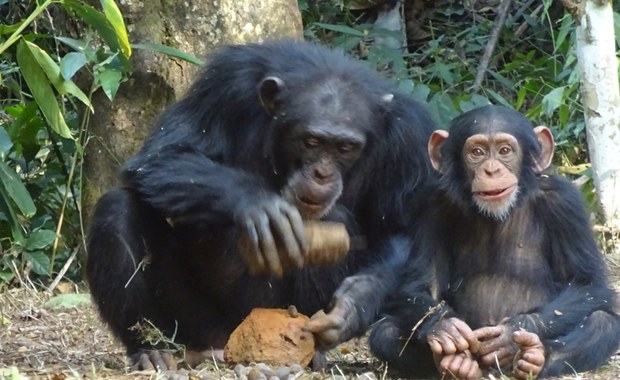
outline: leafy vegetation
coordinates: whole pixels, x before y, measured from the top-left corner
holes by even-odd
[[[421,101],[428,103],[440,126],[444,126],[456,115],[477,106],[491,102],[512,107],[526,114],[529,118],[552,128],[559,148],[556,157],[557,170],[568,175],[589,175],[585,142],[583,111],[580,104],[579,75],[575,53],[574,23],[570,15],[565,13],[558,2],[547,0],[542,2],[514,1],[497,43],[482,86],[477,89],[472,88],[480,61],[488,42],[497,14],[489,2],[477,2],[475,8],[464,6],[462,2],[446,0],[437,2],[406,1],[408,7],[428,7],[428,14],[414,21],[427,33],[426,39],[410,41],[402,52],[381,45],[380,39],[402,33],[387,30],[371,23],[374,18],[374,10],[353,10],[351,5],[358,7],[361,2],[344,1],[341,8],[335,7],[332,1],[301,1],[300,3],[308,38],[338,46],[367,60],[374,66],[387,71],[398,80],[402,89],[410,92]],[[620,29],[620,16],[616,14],[616,29]],[[590,187],[586,186],[585,193],[590,194]]]

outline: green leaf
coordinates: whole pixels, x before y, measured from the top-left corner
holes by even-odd
[[[110,23],[115,32],[123,52],[126,57],[131,57],[131,46],[130,46],[126,28],[123,19],[122,14],[120,10],[113,0],[101,0],[101,4],[104,11],[105,16]]]
[[[45,73],[49,80],[54,86],[58,92],[64,95],[71,94],[91,109],[93,113],[93,109],[87,96],[70,80],[65,80],[60,72],[60,68],[52,58],[43,50],[33,43],[25,42],[33,55]]]
[[[172,57],[178,58],[196,65],[202,66],[206,63],[199,58],[191,54],[187,53],[175,48],[166,45],[160,44],[143,43],[139,44],[132,44],[133,49],[138,49],[149,50],[155,52],[162,53]]]
[[[57,40],[65,44],[70,47],[79,52],[84,52],[89,49],[89,44],[84,41],[73,39],[72,38],[59,36],[60,37],[55,37]]]
[[[52,297],[48,301],[44,303],[44,307],[49,309],[70,308],[78,307],[90,304],[91,300],[90,295],[81,293],[69,293],[67,294],[62,294]]]
[[[107,69],[100,72],[97,77],[102,88],[104,92],[111,101],[113,100],[120,85],[122,78],[122,73],[116,70],[111,69]]]
[[[85,54],[80,52],[70,52],[64,56],[61,60],[60,65],[60,70],[62,77],[66,80],[71,80],[71,79],[79,69],[81,69],[88,61],[88,60]]]
[[[551,116],[555,111],[562,103],[564,97],[563,96],[565,87],[563,86],[553,90],[543,97],[542,104],[544,108],[544,112],[546,116]]]
[[[10,137],[5,128],[0,128],[0,160],[4,160],[9,152],[13,145],[13,144]]]
[[[53,130],[62,137],[71,138],[71,133],[62,115],[54,93],[45,74],[38,63],[27,43],[22,40],[17,47],[17,61],[23,76],[38,106]]]
[[[51,264],[48,256],[46,256],[43,252],[39,251],[29,252],[31,251],[24,251],[24,258],[32,264],[32,271],[39,275],[49,275],[50,273]]]
[[[15,211],[13,207],[9,201],[9,197],[4,188],[0,186],[0,209],[8,222],[11,229],[11,236],[12,236],[14,245],[21,246],[23,245],[24,237],[23,232]]]
[[[321,23],[314,23],[314,25],[324,29],[342,33],[359,37],[367,37],[367,34],[363,32],[345,25],[340,25]]]
[[[26,217],[31,217],[36,213],[36,208],[27,190],[15,171],[3,162],[0,162],[0,181],[7,195],[11,198]]]
[[[56,237],[56,233],[54,231],[42,229],[40,229],[32,232],[28,237],[25,243],[25,249],[32,251],[42,249],[47,247],[51,245]]]
[[[117,33],[104,14],[92,7],[76,0],[62,0],[62,4],[69,10],[74,12],[85,22],[94,28],[112,51],[122,53],[120,54],[123,67],[127,68],[131,67],[131,65],[121,46]]]

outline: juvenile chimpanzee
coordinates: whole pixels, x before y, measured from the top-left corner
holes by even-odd
[[[433,166],[440,174],[440,184],[429,201],[424,223],[414,235],[414,243],[401,286],[395,297],[386,304],[387,316],[376,325],[370,337],[371,349],[377,356],[408,377],[431,376],[438,373],[460,379],[479,378],[483,372],[498,368],[520,379],[593,369],[604,363],[618,348],[620,337],[620,318],[614,310],[617,297],[608,285],[605,265],[593,238],[581,195],[570,183],[559,177],[540,174],[551,162],[554,146],[552,134],[545,126],[534,127],[522,114],[508,108],[485,106],[463,114],[453,121],[449,131],[435,131],[427,144]]]
[[[320,346],[326,349],[363,332],[376,317],[383,299],[395,285],[394,269],[404,264],[409,249],[407,238],[400,234],[409,222],[402,203],[416,200],[415,191],[433,172],[424,147],[434,128],[428,113],[420,104],[397,92],[372,70],[338,52],[303,42],[281,41],[258,45],[228,46],[212,56],[203,73],[184,98],[165,111],[154,132],[140,152],[126,163],[122,171],[123,186],[106,193],[98,202],[89,232],[87,274],[92,294],[104,319],[125,345],[133,363],[142,368],[174,368],[176,364],[156,343],[144,341],[134,325],[151,323],[190,350],[220,353],[232,331],[254,307],[286,307],[293,304],[304,314],[318,313],[306,328],[315,334]],[[343,221],[351,233],[365,237],[366,250],[350,252],[341,263],[321,266],[304,266],[307,243],[303,223],[307,219]]]

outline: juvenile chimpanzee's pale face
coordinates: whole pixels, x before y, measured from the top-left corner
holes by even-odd
[[[471,191],[474,202],[478,207],[481,213],[502,220],[508,215],[518,196],[519,175],[522,158],[522,152],[515,137],[506,133],[497,133],[488,135],[478,134],[472,136],[467,139],[463,148],[463,157],[471,184]]]

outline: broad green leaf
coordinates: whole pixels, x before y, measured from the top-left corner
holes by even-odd
[[[59,37],[55,37],[58,41],[62,42],[68,46],[79,52],[84,52],[89,48],[88,44],[84,41],[74,39],[67,37],[57,36]]]
[[[202,66],[206,63],[199,58],[191,54],[187,53],[175,48],[161,44],[140,43],[142,44],[132,44],[133,49],[142,49],[165,54],[169,56],[178,58],[196,65]]]
[[[563,95],[565,87],[563,86],[553,90],[543,97],[542,104],[544,108],[544,112],[546,116],[551,116],[555,111],[562,103],[563,99]]]
[[[123,19],[122,14],[120,10],[113,0],[101,0],[101,4],[104,11],[105,16],[111,25],[115,32],[118,40],[125,56],[130,58],[131,54],[131,46],[130,46],[126,28]]]
[[[6,164],[0,161],[0,181],[7,195],[14,201],[17,206],[26,217],[31,217],[36,213],[36,208],[29,193],[15,171]]]
[[[48,301],[44,303],[44,307],[50,309],[69,308],[78,307],[90,304],[91,300],[90,295],[81,293],[69,293],[67,294],[62,294],[52,297]]]
[[[324,29],[351,35],[359,37],[367,37],[367,34],[363,32],[345,25],[340,25],[321,23],[314,23],[314,25]]]
[[[9,282],[14,278],[14,276],[13,272],[9,271],[0,271],[0,282],[8,283]]]
[[[10,137],[5,128],[0,128],[0,160],[4,160],[13,145],[13,144]]]
[[[36,274],[41,275],[48,275],[51,273],[50,269],[51,265],[48,255],[47,257],[43,252],[39,251],[29,252],[31,251],[24,251],[24,258],[32,264],[32,269]]]
[[[122,79],[122,75],[119,71],[111,69],[106,69],[101,72],[97,75],[99,82],[104,92],[111,101],[113,100],[120,85]]]
[[[74,96],[93,111],[93,109],[87,96],[70,80],[65,80],[60,72],[60,68],[52,58],[43,50],[36,45],[30,42],[26,42],[26,44],[44,72],[57,91],[63,95],[69,94]]]
[[[4,188],[0,186],[0,209],[4,215],[9,224],[14,245],[23,246],[24,237],[23,232],[15,211],[12,205],[9,201],[9,197],[7,193]]]
[[[421,84],[416,84],[411,94],[417,100],[424,103],[427,101],[428,97],[431,92],[430,88],[427,85],[419,83]]]
[[[25,249],[32,251],[42,249],[47,247],[52,244],[56,237],[56,233],[54,231],[42,229],[40,229],[32,232],[27,238],[25,244]]]
[[[64,56],[61,60],[60,65],[60,70],[62,77],[66,80],[71,80],[71,79],[79,69],[81,69],[88,61],[88,60],[85,54],[80,52],[70,52]]]
[[[45,74],[39,65],[27,44],[22,39],[17,46],[17,61],[23,76],[38,106],[53,130],[62,137],[71,138],[71,132],[66,124],[59,107],[54,93]]]

